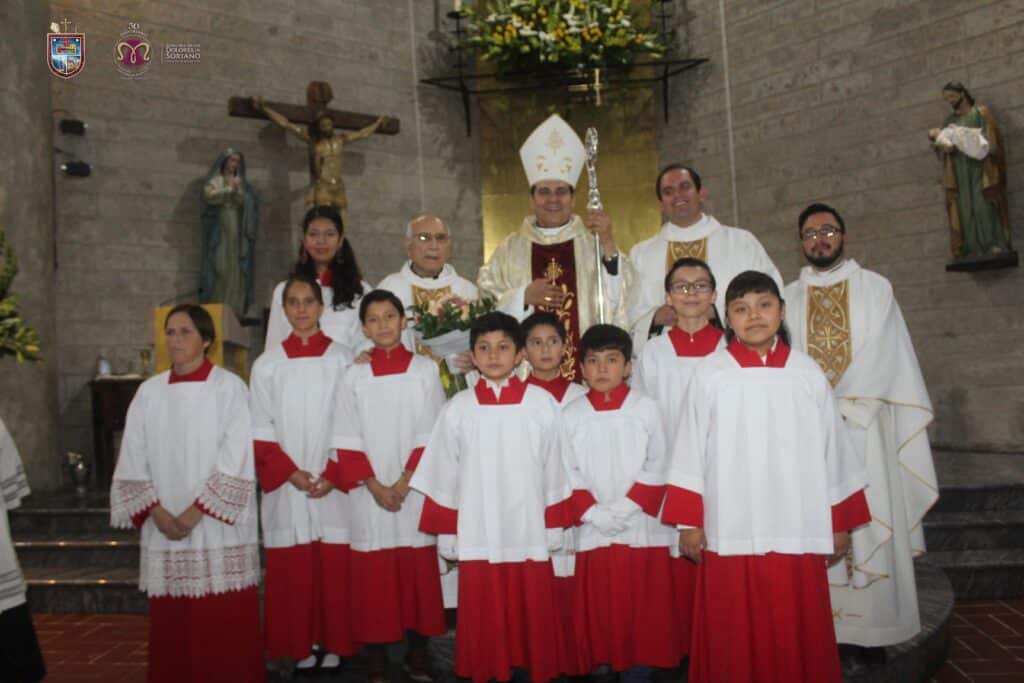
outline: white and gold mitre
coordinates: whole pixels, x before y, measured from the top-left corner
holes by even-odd
[[[542,180],[556,180],[565,182],[575,188],[586,158],[584,145],[573,129],[558,114],[553,114],[535,129],[520,148],[520,156],[530,188]]]

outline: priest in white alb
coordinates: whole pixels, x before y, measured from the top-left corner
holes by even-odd
[[[425,355],[429,355],[428,349],[415,343],[412,325],[412,316],[408,311],[412,305],[425,307],[453,296],[468,301],[479,299],[478,289],[474,283],[458,274],[455,269],[448,261],[451,251],[451,236],[448,227],[440,217],[426,212],[415,216],[408,224],[404,244],[408,259],[400,270],[387,276],[378,284],[377,288],[390,291],[400,299],[406,310],[410,324],[403,333],[402,342],[405,347]],[[459,370],[464,372],[471,369],[468,348],[464,355],[454,360]]]
[[[782,289],[783,281],[780,273],[757,238],[747,230],[724,225],[703,211],[708,194],[697,171],[681,164],[674,163],[665,167],[658,175],[655,186],[659,206],[667,220],[657,234],[636,244],[630,252],[630,261],[638,275],[628,303],[629,323],[634,342],[634,353],[639,355],[647,339],[676,324],[676,313],[666,304],[663,280],[668,270],[680,257],[695,257],[707,263],[720,285],[715,303],[720,316],[724,317],[724,296],[729,283],[738,274],[747,270],[755,270],[769,274]]]
[[[496,298],[499,309],[521,320],[536,310],[547,310],[556,314],[567,331],[565,375],[568,380],[581,381],[578,355],[579,339],[590,326],[601,321],[598,299],[598,277],[602,283],[604,322],[624,327],[628,324],[626,302],[634,276],[627,257],[618,250],[613,236],[611,219],[602,211],[588,211],[584,219],[574,213],[577,184],[586,156],[582,141],[572,128],[556,113],[534,130],[520,149],[520,155],[529,186],[532,215],[526,217],[518,230],[504,240],[480,270],[477,283],[482,293]],[[600,243],[601,268],[596,267],[595,233]]]
[[[846,225],[836,210],[824,204],[812,204],[800,215],[798,225],[805,255],[810,265],[803,267],[799,279],[786,287],[785,294],[794,347],[805,350],[821,367],[832,384],[851,439],[865,459],[870,483],[866,491],[873,522],[852,532],[852,548],[845,561],[830,568],[829,581],[837,642],[870,647],[883,646],[907,640],[919,632],[920,624],[912,558],[925,552],[922,519],[939,495],[926,427],[933,420],[933,411],[908,330],[887,279],[842,256]]]

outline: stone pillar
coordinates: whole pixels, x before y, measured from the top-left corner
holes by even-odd
[[[12,285],[24,321],[39,332],[44,360],[43,364],[19,364],[11,357],[0,359],[0,416],[13,436],[21,454],[33,490],[53,490],[61,485],[61,471],[56,442],[57,406],[54,274],[53,145],[50,86],[52,78],[42,54],[49,21],[48,3],[37,0],[4,0],[0,5],[0,150],[0,221],[18,260],[19,272]]]

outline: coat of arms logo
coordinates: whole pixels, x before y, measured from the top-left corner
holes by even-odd
[[[69,21],[65,18],[60,24],[64,27],[63,33],[57,22],[53,22],[50,26],[51,32],[47,33],[46,42],[47,63],[50,70],[54,75],[64,79],[69,79],[81,72],[84,66],[85,48],[85,33],[68,32]]]

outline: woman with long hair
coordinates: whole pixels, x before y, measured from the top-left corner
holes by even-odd
[[[317,279],[322,289],[325,307],[319,324],[325,335],[355,352],[368,346],[358,315],[359,302],[363,294],[373,288],[362,277],[354,252],[344,234],[344,224],[340,213],[334,206],[323,205],[310,208],[303,220],[303,238],[292,273],[309,275]],[[275,348],[293,332],[282,305],[285,281],[276,286],[272,297],[265,344],[265,349]]]

